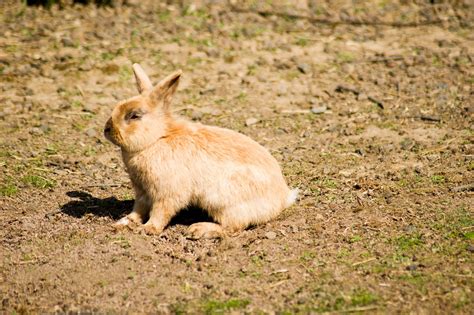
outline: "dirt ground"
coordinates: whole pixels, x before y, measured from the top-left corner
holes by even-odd
[[[344,1],[272,1],[240,1],[203,3],[143,1],[108,9],[91,6],[44,9],[24,6],[19,0],[0,3],[0,187],[0,314],[60,312],[85,313],[275,313],[279,314],[341,312],[404,313],[426,314],[469,313],[474,309],[473,255],[474,251],[473,189],[474,177],[474,7],[471,1]],[[281,164],[289,186],[301,188],[300,200],[274,221],[221,240],[192,241],[183,237],[186,226],[203,218],[197,209],[183,211],[160,236],[148,236],[138,231],[114,231],[111,224],[132,209],[133,194],[117,148],[104,139],[101,131],[115,103],[136,94],[131,67],[132,62],[140,62],[155,82],[178,67],[185,71],[174,104],[177,113],[193,120],[234,129],[252,137],[269,149]]]

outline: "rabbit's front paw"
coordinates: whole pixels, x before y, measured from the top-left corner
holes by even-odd
[[[113,227],[118,230],[120,230],[126,227],[129,227],[132,222],[128,217],[124,217],[114,223]]]
[[[143,227],[144,228],[144,232],[149,235],[157,235],[162,233],[163,232],[163,228],[160,227],[150,223],[146,223]]]
[[[224,237],[224,232],[222,228],[219,224],[208,222],[198,222],[200,223],[195,223],[191,225],[188,229],[186,234],[187,238],[195,240],[203,238],[205,239],[220,238]]]

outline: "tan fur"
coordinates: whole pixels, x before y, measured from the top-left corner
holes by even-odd
[[[136,197],[132,213],[117,222],[117,226],[126,226],[133,222],[141,224],[149,216],[144,226],[146,233],[160,234],[177,212],[189,205],[196,205],[207,211],[217,224],[209,223],[197,223],[190,226],[188,233],[192,238],[211,237],[218,237],[227,232],[237,232],[253,224],[264,223],[275,217],[296,198],[296,192],[288,189],[277,162],[266,149],[245,135],[227,129],[190,122],[173,117],[169,109],[172,96],[178,85],[181,72],[177,71],[164,79],[152,89],[148,77],[138,64],[133,67],[140,95],[120,103],[115,107],[104,132],[108,140],[121,147],[123,160],[129,173]],[[144,113],[139,119],[126,119],[132,116],[131,111]]]

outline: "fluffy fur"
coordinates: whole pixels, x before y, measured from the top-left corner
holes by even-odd
[[[190,122],[173,117],[170,108],[171,99],[179,83],[181,71],[174,72],[153,87],[148,77],[139,65],[135,64],[133,68],[137,83],[138,91],[142,94],[117,104],[105,126],[104,133],[106,138],[121,148],[122,156],[135,191],[135,204],[132,212],[117,222],[116,226],[126,226],[132,223],[144,224],[145,232],[153,234],[161,233],[173,217],[182,209],[190,205],[198,206],[205,210],[216,223],[202,222],[191,225],[188,230],[189,238],[205,238],[220,237],[227,232],[237,232],[251,225],[267,222],[278,215],[282,209],[291,205],[297,197],[297,190],[289,190],[277,162],[266,149],[248,137],[232,130]]]

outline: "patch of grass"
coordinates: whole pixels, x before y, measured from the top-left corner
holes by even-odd
[[[441,184],[445,183],[446,180],[444,176],[440,175],[434,175],[430,177],[432,184]]]
[[[236,96],[236,99],[240,101],[245,101],[245,100],[247,97],[247,93],[243,92],[240,92],[242,93],[238,93],[240,94]]]
[[[340,249],[336,256],[336,257],[340,259],[346,257],[348,257],[350,253],[348,249],[344,248]]]
[[[84,149],[83,154],[84,155],[88,157],[89,157],[93,156],[97,154],[97,149],[94,147],[92,146],[88,146]]]
[[[425,276],[419,273],[409,273],[407,274],[403,274],[398,277],[398,280],[408,283],[413,285],[419,289],[423,289],[428,280]]]
[[[190,66],[194,66],[199,64],[203,62],[203,59],[198,57],[192,57],[194,58],[189,58],[187,61],[187,65]]]
[[[169,308],[172,314],[179,315],[188,313],[187,310],[187,305],[185,304],[179,303],[175,303],[171,305],[170,306]]]
[[[42,176],[36,175],[26,175],[22,178],[22,182],[29,185],[34,187],[43,189],[48,188],[53,188],[56,186],[56,182],[54,180],[46,178]]]
[[[130,193],[128,193],[128,192],[124,194],[122,198],[124,199],[122,200],[134,200],[134,195]]]
[[[322,183],[323,187],[331,189],[333,189],[337,188],[337,184],[334,180],[330,179],[324,179],[324,181]]]
[[[112,244],[118,244],[121,248],[126,249],[130,248],[131,246],[131,244],[129,240],[122,236],[120,236],[113,239],[112,240]]]
[[[213,42],[209,39],[197,39],[194,37],[187,37],[186,39],[189,44],[200,47],[212,47],[214,46]]]
[[[362,237],[358,235],[356,235],[352,236],[349,240],[349,243],[354,243],[358,242],[362,240]]]
[[[32,254],[28,253],[24,253],[22,256],[22,259],[20,260],[25,261],[32,261],[34,258]]]
[[[310,261],[314,260],[316,258],[316,254],[314,252],[306,251],[300,256],[300,260],[303,261],[307,262]]]
[[[71,106],[77,108],[82,108],[83,106],[82,102],[78,100],[74,100],[71,102]]]
[[[308,39],[303,37],[300,37],[296,39],[295,43],[296,45],[304,47],[308,45],[309,44],[309,40]]]
[[[72,126],[74,126],[72,127],[78,131],[82,131],[84,130],[86,126],[83,124],[78,122],[74,122]]]
[[[474,161],[471,161],[468,166],[468,168],[467,166],[468,171],[473,171],[474,169]]]
[[[161,22],[167,22],[171,17],[171,12],[168,10],[164,10],[166,11],[161,11],[157,12],[158,20]]]
[[[58,152],[58,145],[54,144],[50,144],[52,145],[48,145],[48,146],[45,150],[45,154],[48,156],[57,154]]]
[[[303,310],[297,313],[302,313],[304,314],[308,313],[312,310],[316,311],[318,313],[323,313],[337,311],[343,309],[346,305],[347,304],[344,298],[340,296],[338,296],[334,299],[326,299],[320,302],[318,306],[314,309],[312,308]],[[289,312],[289,314],[294,314],[294,312]]]
[[[2,183],[0,186],[0,196],[6,197],[15,195],[18,191],[18,188],[13,181],[14,180],[10,177],[7,177],[5,183]]]
[[[353,291],[355,292],[351,295],[351,305],[357,307],[366,306],[374,303],[378,300],[377,296],[370,292],[364,289],[360,289],[360,290]]]
[[[414,235],[404,235],[400,237],[396,240],[396,244],[401,251],[405,251],[414,249],[418,247],[419,245],[423,244],[422,238],[420,234],[416,234]]]
[[[252,263],[259,267],[263,266],[264,262],[264,260],[263,256],[259,255],[255,255],[251,257],[251,259]]]
[[[344,52],[338,52],[336,56],[338,64],[339,63],[349,63],[354,61],[355,59],[354,55],[350,52],[346,52],[342,51]]]
[[[105,52],[101,54],[101,59],[104,61],[109,61],[114,59],[115,57],[115,55],[109,52]]]
[[[246,299],[230,299],[226,301],[208,300],[202,304],[202,311],[206,314],[224,314],[228,313],[233,310],[242,309],[249,305],[250,301]]]
[[[132,72],[131,68],[127,65],[128,66],[124,66],[120,67],[119,72],[119,80],[122,82],[128,82],[131,80],[132,76]]]
[[[469,240],[474,240],[474,231],[468,231],[470,232],[463,233],[464,238],[468,239]]]

